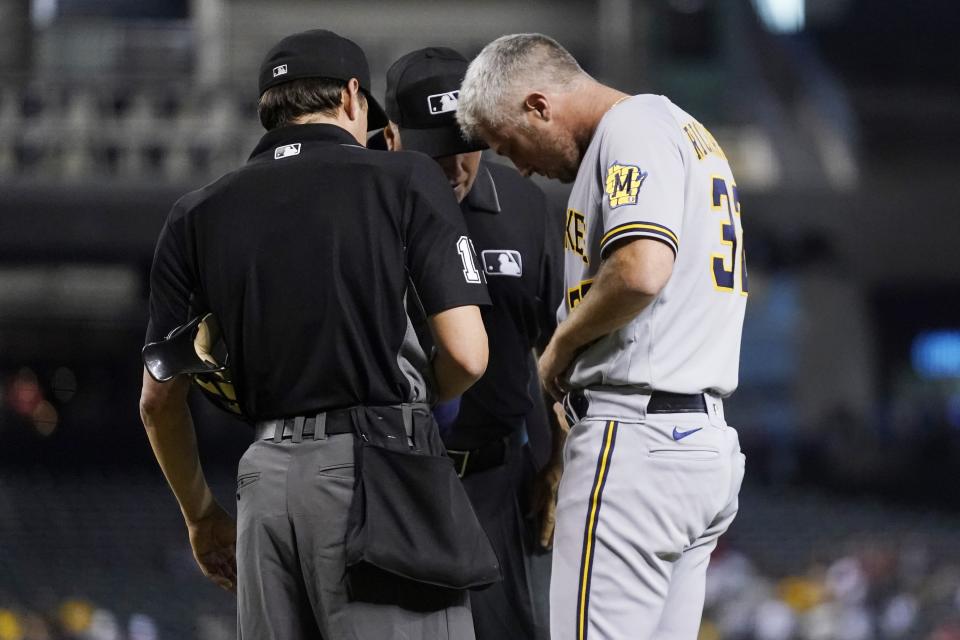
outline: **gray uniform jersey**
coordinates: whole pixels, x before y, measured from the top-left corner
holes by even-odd
[[[673,273],[663,290],[647,308],[621,329],[594,342],[578,356],[568,376],[571,388],[605,385],[629,385],[677,393],[712,392],[725,397],[734,391],[737,385],[741,333],[748,289],[737,188],[725,155],[713,137],[699,122],[660,95],[637,95],[618,103],[603,117],[585,153],[570,196],[566,218],[565,249],[566,299],[557,312],[560,323],[587,293],[601,263],[621,239],[646,238],[665,243],[675,254]]]

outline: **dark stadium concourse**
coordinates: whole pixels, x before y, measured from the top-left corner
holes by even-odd
[[[236,637],[236,599],[206,581],[196,567],[179,512],[153,457],[138,414],[150,266],[159,230],[175,200],[245,162],[264,131],[256,118],[256,67],[278,37],[308,27],[331,28],[363,45],[371,62],[373,94],[383,96],[388,63],[418,47],[451,45],[469,57],[504,33],[534,31],[555,37],[598,79],[629,92],[663,94],[699,118],[724,150],[737,181],[750,281],[737,390],[726,402],[726,419],[736,427],[748,463],[738,517],[711,558],[701,640],[951,640],[960,638],[960,560],[955,547],[960,514],[956,477],[960,456],[960,225],[955,194],[960,162],[951,150],[960,131],[960,9],[946,0],[901,3],[848,0],[603,0],[348,1],[156,0],[135,3],[82,0],[0,0],[0,640],[223,640]],[[190,400],[207,477],[221,504],[234,505],[238,459],[254,437],[249,426],[217,409],[194,390]],[[535,177],[556,216],[564,216],[569,186]],[[510,163],[486,150],[485,161]]]

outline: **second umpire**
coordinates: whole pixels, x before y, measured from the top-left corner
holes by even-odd
[[[443,438],[477,514],[499,558],[504,581],[470,595],[478,640],[527,639],[546,636],[546,598],[537,598],[537,586],[544,594],[547,568],[537,556],[539,528],[530,516],[530,498],[535,469],[528,441],[547,444],[549,428],[532,360],[533,349],[547,343],[555,327],[555,312],[562,300],[562,217],[548,215],[544,192],[510,168],[481,159],[483,145],[465,141],[455,120],[459,86],[469,64],[463,56],[450,48],[432,47],[414,51],[397,60],[388,70],[385,106],[390,122],[384,131],[385,142],[391,150],[414,150],[430,155],[443,170],[458,201],[488,284],[492,305],[481,310],[490,345],[488,372],[460,398],[438,412]]]
[[[184,375],[162,384],[144,373],[141,412],[151,445],[183,512],[196,558],[204,573],[225,588],[238,590],[239,636],[245,640],[327,638],[473,639],[472,622],[464,593],[443,609],[401,597],[361,602],[349,596],[345,574],[345,535],[354,486],[355,429],[359,420],[406,420],[416,411],[417,428],[437,429],[423,403],[431,400],[431,377],[440,399],[457,396],[484,373],[488,346],[478,306],[489,301],[470,254],[463,251],[469,242],[457,204],[435,163],[418,154],[388,154],[363,148],[368,128],[383,126],[385,115],[369,93],[369,69],[359,46],[328,31],[315,30],[286,37],[268,53],[260,71],[260,118],[267,131],[245,166],[179,200],[160,234],[151,274],[149,342],[158,341],[192,317],[210,312],[220,320],[241,412],[256,425],[256,438],[239,463],[237,524],[213,499],[198,458]],[[417,293],[435,337],[436,352],[429,363],[405,313],[405,299]]]

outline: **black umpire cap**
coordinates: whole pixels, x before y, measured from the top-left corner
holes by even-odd
[[[459,96],[459,89],[468,67],[468,61],[455,50],[443,47],[432,47],[414,51],[397,60],[387,72],[386,111],[390,118],[400,129],[403,148],[422,152],[433,157],[438,157],[480,150],[487,147],[482,141],[469,141],[464,138],[455,117]]]
[[[368,62],[362,49],[355,43],[328,30],[317,29],[297,33],[286,37],[270,49],[260,67],[259,78],[260,95],[270,88],[289,81],[308,78],[329,78],[346,82],[356,77],[368,103],[368,130],[380,129],[386,125],[387,117],[379,103],[373,97],[370,90],[370,74]]]

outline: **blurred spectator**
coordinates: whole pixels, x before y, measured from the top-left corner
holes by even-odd
[[[906,637],[915,626],[918,607],[916,598],[909,594],[899,594],[890,600],[883,612],[879,627],[884,637],[894,639]]]
[[[828,570],[826,576],[826,586],[834,599],[844,604],[853,605],[862,603],[866,596],[867,587],[866,580],[858,560],[851,557],[844,557],[833,563]]]
[[[51,626],[46,619],[34,612],[27,612],[22,615],[23,626],[24,630],[24,640],[59,640],[59,636],[54,636],[51,630]]]
[[[787,577],[778,584],[778,592],[782,600],[798,613],[805,613],[817,606],[825,599],[826,593],[822,580],[809,577]]]
[[[854,535],[848,539],[832,541],[832,548],[851,547],[856,552],[833,558],[825,570],[816,562],[782,578],[771,589],[771,578],[758,571],[744,553],[728,548],[719,548],[709,567],[704,622],[724,640],[854,640],[953,639],[957,629],[952,623],[960,617],[960,569],[948,562],[941,562],[937,571],[918,573],[929,566],[934,544],[914,534],[901,546],[872,544],[868,536]]]
[[[68,599],[59,607],[59,619],[61,627],[67,638],[80,640],[84,638],[92,623],[94,608],[88,601],[80,599]]]
[[[19,619],[14,612],[6,609],[0,609],[0,640],[24,640],[24,633]]]
[[[128,626],[128,640],[158,640],[158,630],[155,621],[149,616],[145,614],[138,613],[131,615]]]
[[[236,637],[236,623],[234,619],[228,619],[221,616],[209,615],[201,615],[198,619],[197,624],[200,640],[231,640]]]
[[[793,636],[797,621],[794,613],[787,604],[777,599],[771,598],[760,604],[755,613],[755,625],[754,629],[756,640],[790,640]]]
[[[106,609],[98,608],[92,614],[89,628],[83,636],[84,640],[122,640],[120,628],[116,615]]]
[[[960,623],[953,622],[955,623],[949,623],[938,626],[929,636],[929,640],[960,640]]]

